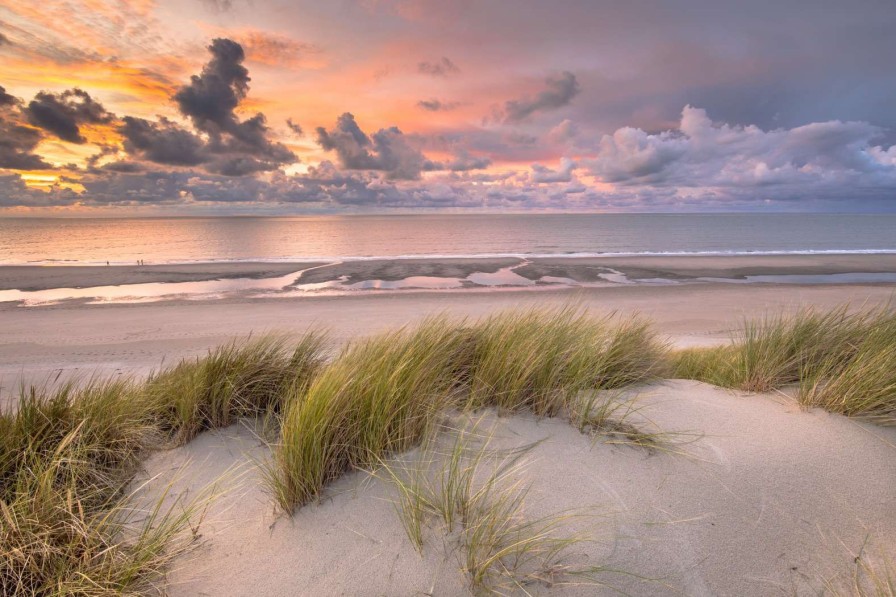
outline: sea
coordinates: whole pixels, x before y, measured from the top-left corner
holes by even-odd
[[[0,265],[49,265],[134,264],[140,259],[146,264],[210,262],[339,260],[392,258],[518,256],[522,257],[624,255],[875,253],[896,253],[896,214],[454,214],[263,217],[85,218],[0,218]]]

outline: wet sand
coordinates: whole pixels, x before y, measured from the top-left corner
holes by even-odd
[[[81,288],[130,284],[187,282],[239,278],[266,278],[280,276],[324,263],[321,262],[280,263],[212,263],[130,266],[0,266],[0,290],[12,290],[34,291],[58,288]]]
[[[312,284],[345,279],[347,284],[368,280],[396,281],[415,276],[447,278],[464,278],[476,272],[493,273],[512,266],[515,273],[534,281],[544,276],[570,279],[583,284],[604,281],[602,274],[621,272],[631,279],[661,279],[684,281],[700,278],[726,278],[735,280],[757,275],[824,275],[850,273],[896,273],[896,254],[831,254],[827,255],[647,256],[621,257],[562,257],[525,259],[517,258],[457,258],[348,261],[344,262],[220,263],[131,266],[0,266],[0,290],[34,291],[56,288],[79,288],[146,283],[167,283],[239,278],[259,279],[276,277],[310,268],[294,284]]]

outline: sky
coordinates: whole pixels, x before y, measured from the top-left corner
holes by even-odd
[[[896,211],[896,7],[891,0],[665,0],[450,0],[0,0],[0,214],[217,214],[344,213],[378,211]]]

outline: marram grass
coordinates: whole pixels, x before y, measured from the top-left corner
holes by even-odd
[[[758,321],[747,321],[735,336],[731,345],[714,348],[680,350],[672,354],[672,374],[676,377],[699,380],[721,386],[759,392],[799,384],[799,402],[806,407],[821,407],[829,411],[869,419],[884,425],[896,425],[896,310],[890,307],[851,312],[844,306],[827,312],[805,309],[789,316],[777,316]]]
[[[459,349],[464,345],[466,331],[439,318],[426,321],[415,330],[403,329],[349,345],[301,394],[290,398],[282,420],[280,438],[266,476],[269,487],[281,507],[287,511],[316,498],[325,485],[353,468],[369,466],[381,455],[406,449],[418,442],[440,408],[446,404],[453,392],[453,372],[463,354]]]
[[[23,388],[13,406],[0,414],[0,594],[25,596],[146,594],[163,592],[162,574],[172,559],[191,546],[191,521],[205,496],[187,504],[177,502],[162,510],[163,497],[147,512],[138,509],[128,489],[146,451],[186,441],[201,429],[229,424],[239,417],[279,410],[283,397],[306,386],[320,364],[321,338],[312,334],[301,340],[294,351],[287,350],[284,341],[267,339],[250,342],[244,347],[229,346],[212,352],[207,358],[181,363],[141,384],[126,380],[94,380],[66,384],[56,389]]]
[[[172,368],[150,377],[144,388],[145,396],[161,419],[162,428],[178,443],[186,443],[202,430],[228,426],[240,418],[280,412],[285,397],[296,391],[302,392],[323,363],[322,354],[324,338],[315,332],[304,336],[291,350],[284,339],[270,336],[252,340],[242,345],[231,343],[213,350],[205,357],[183,361]]]
[[[476,323],[453,322],[445,318],[431,318],[417,328],[388,333],[352,344],[316,378],[302,397],[288,400],[274,457],[267,470],[267,484],[281,507],[287,512],[318,497],[325,485],[353,468],[367,468],[386,455],[405,450],[419,442],[437,414],[447,408],[474,409],[489,406],[507,410],[527,410],[547,417],[569,409],[583,390],[618,387],[654,377],[661,367],[664,350],[645,323],[637,319],[595,318],[573,308],[547,310],[514,311],[492,316]]]
[[[584,533],[570,533],[563,528],[575,519],[593,518],[587,511],[563,512],[536,518],[527,515],[525,506],[529,488],[524,479],[527,455],[537,443],[510,450],[491,449],[491,435],[480,433],[478,420],[459,428],[447,427],[427,436],[416,457],[381,460],[374,474],[392,483],[398,494],[396,510],[410,540],[419,551],[426,549],[429,536],[434,533],[441,535],[441,542],[457,554],[467,575],[472,593],[485,595],[528,594],[533,586],[600,585],[600,577],[606,570],[598,566],[576,566],[568,562],[572,547],[592,540]],[[454,437],[443,442],[445,435]]]

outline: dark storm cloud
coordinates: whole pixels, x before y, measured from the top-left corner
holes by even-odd
[[[440,60],[432,62],[428,61],[420,61],[417,68],[419,73],[440,77],[458,74],[460,71],[459,67],[447,57],[442,57]]]
[[[18,102],[17,98],[7,93],[4,87],[0,85],[0,109],[4,106],[9,106],[17,104]]]
[[[344,113],[337,120],[335,127],[329,130],[322,127],[316,128],[316,140],[323,149],[336,152],[342,167],[349,170],[372,170],[385,172],[388,178],[410,180],[419,178],[421,173],[427,166],[427,159],[419,150],[409,145],[408,140],[397,127],[391,127],[380,130],[369,137],[360,128],[351,113]]]
[[[421,100],[417,102],[417,106],[424,110],[433,112],[444,111],[450,111],[455,109],[461,105],[461,102],[453,101],[444,101],[434,98],[427,100]]]
[[[243,48],[236,42],[223,38],[216,38],[208,48],[213,58],[204,66],[200,75],[193,75],[189,84],[177,91],[173,97],[182,114],[189,117],[196,128],[212,135],[220,135],[222,131],[229,131],[238,123],[234,110],[247,93],[249,80],[248,71],[242,64],[245,59]]]
[[[286,121],[287,126],[295,135],[300,137],[304,136],[304,132],[303,128],[299,124],[295,122],[289,117]]]
[[[282,144],[273,142],[269,139],[265,116],[260,113],[243,121],[238,118],[234,111],[248,93],[250,80],[248,71],[242,64],[246,56],[239,43],[224,38],[216,38],[208,48],[213,57],[203,68],[201,74],[192,76],[189,84],[180,88],[174,95],[174,99],[183,115],[190,118],[195,128],[209,136],[209,150],[213,153],[243,153],[242,158],[253,158],[235,160],[233,155],[227,162],[232,164],[238,162],[243,164],[235,168],[225,167],[228,171],[247,170],[247,163],[255,164],[255,171],[274,168],[279,165],[295,162],[297,157]]]
[[[242,64],[246,56],[241,46],[232,40],[217,38],[208,48],[213,57],[203,68],[201,74],[192,76],[189,84],[180,88],[173,97],[181,113],[189,118],[194,127],[202,136],[164,118],[154,122],[139,118],[125,117],[119,129],[125,140],[125,149],[132,157],[161,164],[186,167],[200,165],[210,173],[237,177],[275,170],[283,165],[297,161],[296,156],[284,145],[270,139],[265,116],[260,113],[241,121],[234,111],[249,92],[249,72]]]
[[[47,169],[53,168],[39,156],[33,153],[43,136],[39,130],[25,123],[25,116],[21,110],[21,100],[7,93],[4,87],[0,86],[0,168],[20,170]]]
[[[144,119],[126,116],[119,131],[123,135],[125,150],[130,154],[157,163],[180,166],[195,166],[208,160],[204,140],[163,117],[156,123]]]
[[[554,110],[568,105],[571,101],[580,91],[580,87],[575,75],[568,71],[564,71],[558,75],[548,77],[545,82],[546,88],[533,97],[529,97],[507,101],[504,106],[505,121],[513,123],[522,121],[537,112]]]
[[[83,90],[75,88],[58,94],[46,92],[39,92],[26,108],[25,112],[30,123],[68,142],[81,144],[86,141],[80,131],[80,126],[84,124],[98,124],[111,122],[114,116],[106,111],[104,107]]]

